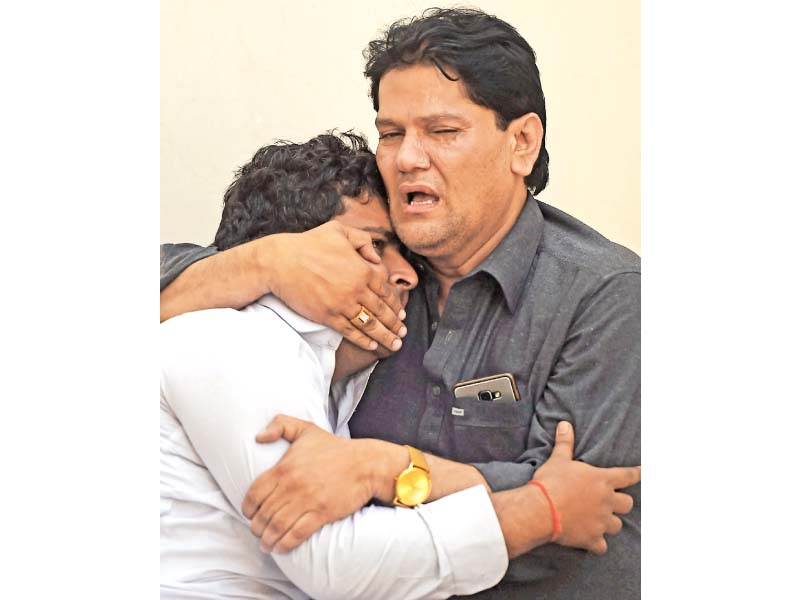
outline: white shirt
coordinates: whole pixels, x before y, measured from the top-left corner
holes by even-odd
[[[242,310],[218,309],[192,312],[161,324],[162,371],[161,388],[161,589],[163,598],[354,598],[442,598],[473,593],[495,585],[506,571],[508,559],[503,536],[489,497],[481,485],[413,509],[372,506],[324,527],[292,552],[282,555],[261,553],[240,506],[251,481],[278,461],[289,446],[286,441],[258,445],[253,438],[278,412],[310,421],[338,435],[350,437],[347,424],[370,374],[366,372],[336,387],[337,399],[329,402],[329,391],[340,334],[295,314],[274,297],[266,296]]]

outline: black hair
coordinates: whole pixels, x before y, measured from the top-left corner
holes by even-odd
[[[258,150],[250,162],[238,169],[235,178],[225,193],[221,220],[214,241],[216,248],[223,250],[274,233],[299,233],[321,225],[344,211],[342,195],[358,199],[365,191],[386,200],[386,190],[377,168],[377,164],[365,138],[352,132],[339,133],[329,132],[301,144],[281,140]]]
[[[372,41],[364,52],[366,61],[365,76],[371,80],[370,96],[375,110],[379,109],[379,88],[381,78],[390,70],[418,64],[434,65],[448,79],[462,82],[471,101],[494,111],[498,129],[505,130],[511,121],[532,111],[538,115],[546,132],[546,117],[545,102],[534,51],[514,27],[502,20],[477,9],[457,8],[431,8],[424,11],[421,16],[399,20],[383,32],[383,37]],[[548,180],[548,156],[543,137],[540,152],[532,171],[525,179],[526,185],[538,192],[546,187]]]

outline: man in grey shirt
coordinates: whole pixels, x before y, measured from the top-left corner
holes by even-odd
[[[528,482],[552,449],[556,422],[563,419],[575,423],[577,458],[600,466],[640,464],[639,301],[640,259],[568,215],[534,199],[548,180],[548,156],[545,146],[546,112],[534,52],[509,24],[475,10],[428,10],[422,18],[394,24],[382,38],[371,42],[366,64],[379,134],[378,163],[389,194],[392,222],[398,235],[411,251],[421,279],[407,306],[407,326],[401,326],[371,295],[381,295],[373,284],[365,285],[360,303],[327,310],[346,323],[368,305],[386,327],[374,320],[337,327],[349,336],[358,327],[396,349],[406,327],[408,333],[398,353],[378,364],[351,423],[353,437],[380,437],[475,466],[475,475],[498,491]],[[489,598],[639,598],[639,485],[627,490],[635,499],[635,509],[623,518],[624,528],[601,558],[549,545],[513,561],[502,583],[478,596]],[[325,298],[324,284],[308,283],[303,260],[288,250],[293,240],[274,240],[235,255],[224,253],[195,264],[162,293],[162,316],[208,306],[238,304],[271,290],[301,312],[305,312],[291,300],[317,287]],[[297,473],[302,448],[287,454],[277,473],[269,472],[257,480],[248,496],[254,531],[269,545],[292,529],[293,520],[276,516],[276,509],[294,501],[331,519],[354,509],[340,497],[326,497],[329,487],[320,473],[333,472],[334,452],[316,452],[315,461],[323,465],[312,473]],[[454,396],[455,383],[503,373],[513,374],[521,399],[509,404]],[[188,263],[213,252],[205,249],[183,253],[167,247],[166,266]],[[276,476],[300,483],[275,491]],[[303,252],[320,243],[319,237],[306,239]],[[168,267],[161,289],[178,274]],[[346,259],[336,253],[337,264],[350,264]]]

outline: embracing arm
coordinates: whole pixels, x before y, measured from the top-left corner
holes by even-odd
[[[526,485],[536,472],[537,480],[542,478],[542,465],[553,450],[557,421],[576,420],[577,458],[598,465],[639,465],[639,353],[638,349],[639,321],[638,275],[626,273],[603,283],[595,293],[588,296],[573,323],[559,360],[550,377],[543,398],[537,399],[537,415],[532,423],[529,450],[515,462],[465,465],[427,455],[434,485],[432,498],[487,481],[496,492]],[[339,495],[320,494],[352,478],[369,486],[374,496],[386,502],[393,498],[393,478],[408,464],[408,455],[403,447],[376,440],[354,440],[362,443],[359,456],[371,458],[360,461],[364,468],[358,473],[340,473],[331,478],[336,461],[333,451],[303,453],[304,440],[298,440],[274,470],[259,477],[248,493],[248,515],[253,517],[253,530],[269,546],[286,544],[284,536],[290,537],[289,547],[308,532],[292,532],[291,524],[274,517],[276,506],[285,502],[290,495],[304,499],[297,503],[305,508],[314,503],[319,524],[350,513],[357,508],[338,502]],[[626,519],[625,542],[614,544],[614,556],[627,552],[638,557],[638,509]],[[555,556],[566,554],[570,560],[586,555],[550,545],[540,551]],[[596,545],[573,543],[565,544],[602,553],[606,547],[605,541],[595,539]],[[538,579],[554,572],[545,560],[545,567],[526,579]],[[281,492],[264,501],[271,493],[276,477],[284,482]],[[638,500],[638,486],[631,490]],[[638,480],[631,480],[620,487],[626,487]],[[616,510],[617,515],[629,512]]]
[[[306,318],[330,327],[361,348],[375,349],[379,343],[395,351],[406,332],[399,316],[405,316],[399,301],[389,288],[387,273],[373,247],[370,234],[332,221],[303,233],[283,233],[266,236],[221,252],[185,244],[162,246],[161,322],[177,315],[206,308],[240,308],[268,293],[272,293]],[[363,305],[376,317],[359,330],[350,321],[359,311],[359,305]]]
[[[600,282],[593,294],[587,297],[571,325],[559,358],[552,371],[542,395],[537,400],[526,452],[514,463],[496,462],[476,465],[493,490],[513,488],[537,473],[553,445],[553,432],[558,421],[569,420],[574,424],[576,437],[575,458],[593,465],[637,465],[641,463],[640,388],[640,274],[635,272],[614,274]],[[609,594],[621,599],[638,597],[641,515],[640,483],[625,490],[634,500],[634,510],[621,517],[624,525],[619,536],[609,543],[608,554],[600,561],[586,557],[583,553],[550,545],[536,550],[511,563],[506,581],[539,581],[537,590],[561,598],[561,588],[570,589],[571,585],[592,585],[599,597]]]
[[[326,386],[314,365],[308,346],[281,326],[263,330],[239,311],[221,310],[183,315],[162,325],[162,397],[176,415],[197,452],[245,525],[247,521],[239,509],[248,487],[257,474],[274,465],[286,450],[287,443],[257,444],[254,435],[278,410],[315,423],[328,430]],[[486,490],[476,487],[418,510],[371,507],[323,528],[292,552],[273,556],[278,565],[293,583],[314,598],[444,598],[456,594],[471,594],[497,583],[509,564],[502,533]],[[276,393],[276,381],[292,381],[292,395]],[[359,502],[367,503],[368,491]],[[269,333],[270,344],[263,341]],[[358,488],[349,491],[358,496]]]

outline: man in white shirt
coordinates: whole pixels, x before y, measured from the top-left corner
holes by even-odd
[[[490,495],[484,486],[451,485],[448,473],[464,466],[427,455],[435,501],[411,509],[372,506],[325,526],[290,554],[262,554],[240,507],[248,487],[257,476],[278,462],[288,443],[256,444],[254,434],[279,413],[309,421],[327,432],[349,438],[347,424],[378,356],[343,341],[341,335],[296,314],[271,294],[240,310],[214,309],[189,313],[162,323],[161,444],[161,536],[162,598],[439,598],[476,592],[498,583],[510,558],[548,541],[590,549],[604,533],[618,533],[620,520],[612,514],[630,511],[630,497],[613,491],[639,478],[634,469],[598,469],[571,461],[571,432],[569,428],[538,476],[551,492],[553,506],[541,490],[532,486]],[[365,141],[351,134],[318,136],[305,144],[282,143],[262,148],[229,187],[215,245],[222,250],[268,234],[302,232],[317,226],[345,226],[368,233],[372,246],[361,251],[387,272],[389,287],[402,303],[418,281],[390,227],[383,185]],[[356,490],[367,502],[375,490]],[[359,440],[364,444],[389,444],[375,440]]]

